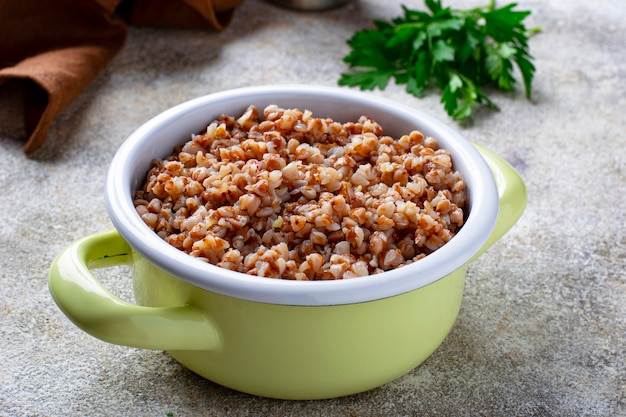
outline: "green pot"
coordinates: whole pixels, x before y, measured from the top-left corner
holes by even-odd
[[[93,235],[72,244],[55,259],[48,278],[52,296],[65,315],[82,330],[106,342],[140,348],[165,350],[185,367],[212,381],[246,393],[284,399],[319,399],[348,395],[377,387],[408,373],[436,350],[452,328],[460,308],[467,265],[496,241],[520,218],[526,203],[525,186],[518,173],[500,157],[477,145],[472,145],[447,126],[415,110],[374,96],[343,89],[300,86],[271,86],[233,90],[196,99],[170,109],[143,125],[123,144],[111,164],[106,184],[106,204],[116,231]],[[171,247],[146,227],[133,209],[132,194],[154,158],[163,156],[220,113],[237,114],[250,104],[305,108],[338,120],[353,120],[363,113],[372,116],[384,127],[393,126],[398,132],[417,129],[438,139],[439,144],[451,152],[457,169],[463,174],[469,191],[470,213],[461,231],[443,247],[418,262],[374,276],[327,282],[298,282],[249,276],[203,263]],[[108,292],[91,273],[93,269],[124,264],[132,266],[136,304],[126,303]]]

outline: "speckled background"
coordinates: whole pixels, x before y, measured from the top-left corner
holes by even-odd
[[[533,11],[528,23],[544,30],[529,42],[537,67],[532,103],[526,101],[521,90],[512,94],[492,93],[502,111],[479,110],[469,126],[449,121],[435,93],[419,100],[393,85],[378,94],[427,112],[455,126],[464,136],[498,153],[519,170],[528,187],[529,205],[518,225],[469,268],[462,310],[450,336],[424,364],[396,381],[366,393],[324,401],[295,402],[266,399],[238,393],[204,380],[177,364],[166,353],[109,345],[85,334],[69,322],[53,302],[47,287],[47,271],[54,257],[73,240],[112,228],[103,203],[103,178],[115,150],[137,126],[174,104],[208,93],[241,86],[280,83],[335,85],[340,73],[346,69],[341,59],[348,51],[345,41],[357,30],[370,25],[372,20],[398,17],[401,1],[355,0],[341,9],[320,13],[301,13],[284,10],[262,0],[247,0],[238,8],[232,25],[221,33],[153,28],[131,28],[125,48],[98,77],[54,122],[44,147],[28,158],[21,151],[24,135],[19,119],[20,93],[11,88],[0,88],[0,210],[3,214],[0,243],[0,416],[294,416],[626,416],[626,105],[626,3],[619,1],[591,2],[579,0],[520,0],[520,8]],[[132,299],[129,273],[121,267],[97,272],[104,285],[123,298]],[[466,8],[485,3],[467,0],[453,3]],[[403,1],[408,7],[423,8],[422,1]]]

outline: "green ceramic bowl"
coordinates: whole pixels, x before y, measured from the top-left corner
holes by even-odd
[[[55,259],[49,274],[49,288],[58,306],[79,328],[106,342],[142,348],[165,350],[184,366],[215,382],[246,393],[285,399],[319,399],[347,395],[375,388],[399,377],[418,366],[440,345],[454,324],[460,308],[467,265],[501,237],[520,218],[526,203],[525,185],[516,171],[496,154],[469,142],[444,124],[409,107],[372,95],[346,89],[305,86],[269,86],[232,90],[201,97],[170,109],[144,124],[127,139],[114,157],[106,180],[105,201],[116,231],[93,235],[72,244]],[[133,208],[132,196],[155,157],[163,157],[221,113],[240,114],[250,103],[262,108],[269,104],[307,109],[338,121],[354,120],[364,113],[376,119],[392,137],[416,129],[436,138],[441,146],[451,151],[456,169],[463,173],[469,194],[469,214],[462,230],[445,246],[418,262],[378,275],[338,281],[318,282],[299,282],[249,276],[204,263],[166,244],[144,224]],[[90,270],[121,264],[131,265],[136,305],[124,302],[107,291],[96,279]]]

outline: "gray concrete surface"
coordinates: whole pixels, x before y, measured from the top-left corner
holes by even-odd
[[[75,239],[112,228],[103,202],[103,179],[112,156],[128,134],[152,116],[186,99],[229,88],[269,83],[298,83],[333,85],[344,68],[341,59],[347,52],[346,38],[375,19],[400,15],[400,1],[356,0],[342,9],[321,13],[300,13],[283,10],[260,0],[248,0],[238,9],[232,25],[222,33],[132,27],[126,47],[96,80],[55,120],[45,147],[29,158],[22,154],[23,133],[19,118],[19,94],[11,89],[0,90],[0,209],[3,219],[0,231],[0,416],[8,416],[474,416],[626,416],[626,78],[626,3],[620,1],[590,2],[579,0],[520,0],[520,8],[533,11],[529,24],[544,28],[530,43],[537,67],[533,103],[526,102],[521,92],[493,95],[501,112],[479,111],[471,125],[462,126],[449,121],[434,94],[418,101],[396,86],[374,93],[408,104],[451,123],[468,138],[497,152],[518,169],[528,185],[529,205],[522,219],[504,238],[470,266],[464,301],[457,323],[444,343],[422,366],[386,386],[354,396],[323,401],[294,402],[265,399],[234,392],[202,379],[183,368],[165,353],[109,345],[83,333],[66,319],[48,295],[47,271],[55,255]],[[99,272],[99,277],[115,294],[131,299],[128,271],[119,268]],[[454,3],[466,7],[485,3],[469,0]],[[410,7],[422,7],[422,1],[403,1]]]

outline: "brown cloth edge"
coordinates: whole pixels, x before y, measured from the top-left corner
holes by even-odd
[[[15,80],[23,83],[24,89],[24,124],[28,138],[23,148],[24,152],[28,154],[33,152],[45,142],[49,128],[55,117],[89,85],[100,71],[121,48],[123,44],[123,40],[114,49],[92,45],[78,46],[46,52],[22,61],[15,66],[0,70],[0,81]],[[53,61],[59,66],[63,66],[67,70],[51,72],[48,68]],[[78,80],[72,76],[73,71],[80,71],[82,76]]]
[[[111,38],[100,44],[88,44],[65,47],[48,51],[26,58],[12,66],[0,68],[0,89],[6,81],[16,81],[23,84],[24,96],[24,121],[27,137],[23,150],[26,154],[31,154],[44,144],[51,124],[67,105],[76,98],[119,51],[123,47],[127,32],[124,22],[113,17],[113,13],[121,0],[97,0],[92,4],[101,8],[113,31]],[[135,3],[130,20],[130,24],[160,26],[193,27],[207,29],[220,30],[230,23],[235,7],[244,0],[217,0],[215,9],[211,0],[182,0],[191,8],[179,14],[177,19],[169,20],[163,17],[163,13],[152,13],[150,18],[142,17],[139,9]],[[62,70],[69,67],[82,73],[78,81],[72,80],[71,71]],[[51,74],[50,63],[59,62],[61,70]],[[164,0],[171,6],[171,0]]]
[[[207,30],[222,30],[230,23],[236,6],[244,0],[178,0],[182,3],[189,7],[172,7],[172,0],[134,0],[133,8],[128,18],[129,24],[140,26],[155,26],[172,27],[199,28]],[[168,10],[167,16],[163,14],[162,10]]]

